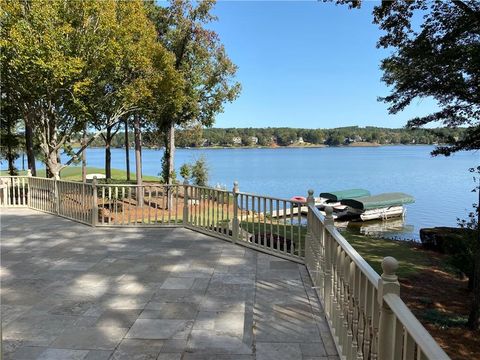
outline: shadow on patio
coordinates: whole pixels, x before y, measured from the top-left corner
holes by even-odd
[[[181,228],[93,228],[51,215],[24,209],[2,209],[1,249],[2,315],[3,349],[5,359],[258,359],[337,359],[336,350],[320,306],[304,266]]]

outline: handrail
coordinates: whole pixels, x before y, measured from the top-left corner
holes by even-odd
[[[433,338],[398,295],[390,293],[383,296],[383,300],[387,303],[390,309],[395,315],[397,320],[401,322],[407,332],[411,335],[418,347],[422,350],[423,354],[427,354],[430,359],[440,360],[449,359],[448,355],[444,351]]]
[[[0,178],[26,178],[29,176],[23,175],[13,176],[9,175],[0,175]]]
[[[277,201],[284,201],[293,203],[299,205],[304,206],[308,205],[307,204],[303,202],[290,199],[274,197],[266,195],[261,195],[253,193],[242,192],[238,192],[239,195],[243,195],[259,197],[273,200]]]
[[[367,262],[352,246],[339,232],[333,225],[326,225],[326,227],[332,236],[348,255],[356,264],[363,274],[367,276],[371,283],[378,289],[378,282],[380,278],[379,274],[370,266]],[[317,208],[313,205],[309,205],[309,209],[314,215],[318,217],[321,222],[325,225],[324,217]]]
[[[168,187],[183,186],[180,184],[169,184],[153,183],[155,184],[147,183],[142,183],[141,185],[135,184],[121,184],[105,183],[101,183],[97,182],[97,186],[106,187],[131,187],[133,188],[138,187],[153,186],[164,187]],[[91,184],[91,182],[88,183]]]

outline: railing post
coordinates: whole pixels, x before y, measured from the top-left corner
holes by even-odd
[[[325,209],[326,216],[325,217],[325,225],[328,226],[332,226],[334,225],[333,212],[333,208],[330,206],[326,206]]]
[[[55,212],[57,215],[61,212],[59,211],[60,205],[60,197],[59,190],[58,186],[59,174],[60,173],[56,172],[54,174],[54,198]]]
[[[188,188],[189,182],[188,184],[188,179],[185,178],[183,183],[184,195],[183,214],[183,224],[186,225],[188,224],[189,209],[188,206],[189,199],[188,198]]]
[[[233,194],[234,199],[233,200],[233,210],[232,231],[232,242],[234,243],[238,240],[239,232],[238,208],[238,194],[239,190],[238,183],[237,181],[234,181]]]
[[[31,169],[28,169],[27,172],[27,206],[30,207],[31,201],[30,181],[30,178],[32,178],[32,173]]]
[[[310,189],[308,191],[307,201],[307,205],[309,205],[314,206],[315,204],[315,199],[313,195],[314,194],[314,190]]]
[[[378,284],[378,302],[380,306],[380,312],[378,337],[378,358],[384,360],[394,360],[395,330],[395,324],[396,326],[395,316],[392,311],[383,299],[384,295],[389,294],[400,295],[400,286],[396,272],[398,268],[398,261],[392,257],[385,257],[382,262],[382,268],[383,272]]]
[[[97,178],[98,177],[94,176],[92,182],[92,208],[91,212],[92,220],[92,225],[93,227],[97,226],[98,218],[98,210],[97,191]]]
[[[311,259],[310,255],[312,255],[311,252],[311,241],[312,231],[311,226],[312,228],[311,218],[312,214],[310,212],[310,206],[314,206],[315,204],[315,200],[313,194],[314,194],[314,190],[310,189],[308,190],[307,203],[307,232],[305,238],[305,261],[308,266],[309,264]]]
[[[1,204],[3,207],[7,207],[7,191],[8,187],[7,183],[4,183],[3,179],[0,179],[0,183],[1,199]]]
[[[323,240],[325,248],[325,265],[324,272],[325,276],[324,285],[324,295],[325,311],[329,318],[333,321],[332,317],[333,307],[332,309],[333,299],[333,274],[332,270],[333,264],[333,258],[335,255],[331,237],[329,235],[328,227],[333,226],[333,211],[332,207],[328,206],[325,209],[326,215],[324,219],[324,225],[322,230],[323,236]]]

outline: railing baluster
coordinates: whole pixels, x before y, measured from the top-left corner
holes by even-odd
[[[271,199],[270,198],[268,202],[269,204],[269,221],[270,241],[270,248],[273,252],[274,249],[276,249],[276,243],[277,243],[274,238],[273,223],[273,200]]]
[[[291,249],[291,255],[295,255],[296,247],[294,240],[294,230],[293,226],[294,212],[294,206],[293,202],[290,202],[290,231]]]
[[[299,257],[303,257],[302,250],[301,228],[301,218],[302,214],[301,212],[302,206],[301,202],[299,205],[298,203],[298,209],[299,209],[297,218],[298,236],[298,255]]]
[[[402,360],[407,360],[414,359],[415,347],[415,343],[413,339],[410,334],[406,331],[405,332],[403,340],[403,353]]]

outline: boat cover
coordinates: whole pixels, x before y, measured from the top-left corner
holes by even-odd
[[[349,199],[361,197],[370,196],[371,195],[369,191],[364,189],[350,189],[346,190],[342,190],[340,191],[328,192],[320,193],[320,197],[323,198],[336,202],[341,200],[344,199]]]
[[[400,206],[404,204],[414,203],[415,199],[411,196],[407,194],[403,193],[395,192],[397,193],[385,193],[377,195],[361,197],[353,199],[345,199],[341,200],[341,204],[346,205],[353,208],[361,210],[368,210],[387,207],[394,206]]]

